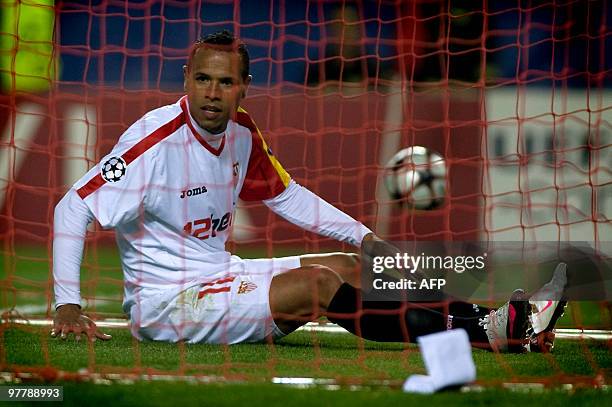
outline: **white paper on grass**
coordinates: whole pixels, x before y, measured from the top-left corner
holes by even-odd
[[[446,387],[460,385],[474,381],[476,377],[476,368],[472,356],[471,345],[466,331],[462,329],[454,329],[433,334],[422,336],[417,339],[428,375],[414,375],[408,378],[404,385],[404,390],[423,393],[430,393]]]

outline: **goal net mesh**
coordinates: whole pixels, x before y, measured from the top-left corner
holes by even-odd
[[[21,1],[0,0],[0,259],[0,308],[4,314],[0,332],[0,363],[3,371],[39,373],[54,368],[78,375],[78,367],[56,364],[47,326],[13,324],[16,320],[47,321],[53,316],[52,245],[54,207],[71,185],[112,148],[124,130],[150,109],[176,102],[183,94],[183,69],[191,43],[201,36],[226,28],[246,42],[251,58],[252,83],[244,105],[291,177],[391,241],[578,242],[609,256],[612,237],[612,151],[610,57],[610,9],[605,1],[331,1],[106,1]],[[304,367],[305,374],[347,380],[389,378],[371,362],[379,349],[357,340],[347,359],[329,358],[316,330],[303,335],[314,350],[310,359],[295,361],[271,344],[262,360],[233,359],[229,347],[221,347],[209,363],[189,360],[186,345],[175,345],[176,367],[159,367],[138,341],[130,342],[131,365],[104,363],[98,345],[88,348],[89,359],[81,367],[91,374],[149,372],[177,375],[192,373],[228,376],[263,377],[282,375],[281,364]],[[227,250],[248,258],[357,249],[306,232],[277,217],[262,204],[240,202]],[[124,326],[122,269],[112,233],[93,224],[88,234],[81,275],[84,310],[94,319]],[[382,180],[387,162],[399,151],[410,146],[422,146],[442,156],[447,168],[445,202],[433,210],[414,210],[405,204],[406,196],[390,196]],[[601,331],[604,338],[610,328],[610,310],[603,297],[571,304],[559,328]],[[585,368],[583,374],[566,373],[550,355],[548,377],[563,375],[567,380],[591,378],[604,367],[586,344],[578,357]],[[40,352],[40,358],[21,357],[10,330],[25,332]],[[396,346],[408,372],[416,347]],[[506,378],[517,380],[510,360],[498,355]],[[351,373],[335,373],[329,365],[359,366]],[[485,289],[477,300],[492,306],[497,299],[487,297]],[[519,380],[543,380],[535,373]],[[600,346],[609,353],[609,338]]]

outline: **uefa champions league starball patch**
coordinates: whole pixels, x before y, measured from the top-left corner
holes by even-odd
[[[102,165],[101,170],[101,174],[103,178],[106,182],[116,182],[120,180],[126,173],[127,164],[123,158],[119,157],[111,157]]]

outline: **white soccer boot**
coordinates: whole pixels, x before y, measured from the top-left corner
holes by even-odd
[[[554,346],[554,340],[555,336],[554,329],[555,325],[558,320],[564,313],[567,302],[564,298],[564,293],[567,283],[567,267],[566,263],[561,262],[557,266],[550,281],[530,297],[529,302],[531,309],[529,317],[530,326],[525,346],[525,350],[529,352],[551,352]]]
[[[525,340],[529,326],[528,322],[529,308],[528,302],[524,296],[524,290],[518,289],[513,292],[510,301],[483,318],[478,323],[485,328],[489,343],[494,351],[503,352],[521,353],[525,351],[524,346]]]

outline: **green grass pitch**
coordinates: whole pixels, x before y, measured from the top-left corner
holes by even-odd
[[[612,369],[612,360],[609,342],[557,340],[554,354],[499,355],[474,349],[478,380],[487,386],[483,392],[449,392],[428,396],[402,394],[396,386],[411,374],[426,373],[416,345],[378,343],[361,340],[350,335],[315,332],[297,332],[274,344],[250,344],[227,346],[172,344],[135,341],[126,329],[104,330],[113,335],[112,341],[92,343],[54,340],[48,336],[48,328],[5,324],[0,329],[0,363],[2,372],[26,371],[35,367],[52,366],[66,372],[88,371],[98,373],[166,374],[191,377],[220,376],[228,379],[228,383],[196,384],[184,382],[159,382],[139,381],[129,384],[113,381],[111,385],[87,383],[64,382],[65,404],[105,404],[164,405],[182,403],[196,403],[204,405],[339,405],[407,404],[426,403],[433,405],[507,405],[520,403],[562,405],[601,405],[611,398],[609,391],[587,389],[596,377],[608,383]],[[50,289],[47,251],[37,248],[21,248],[16,252],[2,257],[0,304],[3,311],[14,306],[30,311],[29,315],[44,315]],[[118,259],[113,249],[87,252],[83,274],[83,295],[89,299],[90,310],[111,316],[120,314],[121,287]],[[335,379],[342,383],[358,382],[366,384],[390,381],[391,386],[360,387],[353,391],[346,385],[334,391],[321,388],[297,389],[271,383],[272,377],[306,377]],[[591,326],[603,325],[610,318],[597,304],[573,303],[561,324],[568,327],[577,322]],[[523,392],[511,391],[500,387],[502,382],[545,382],[552,386],[552,390]],[[575,383],[571,391],[557,389],[564,382]],[[575,389],[585,382],[585,389]]]

